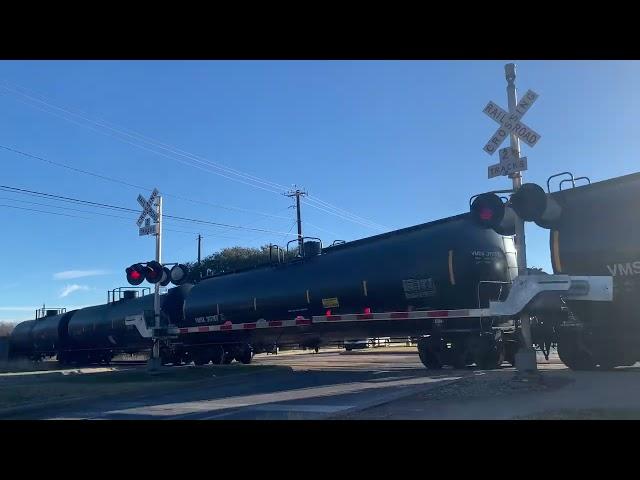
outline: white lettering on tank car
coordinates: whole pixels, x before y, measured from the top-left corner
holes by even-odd
[[[471,256],[472,255],[476,264],[487,264],[494,263],[498,259],[502,259],[502,252],[498,251],[493,251],[475,250],[471,252]]]
[[[214,323],[218,322],[222,320],[222,316],[217,314],[216,315],[206,316],[196,317],[194,320],[195,323]]]
[[[636,275],[640,274],[640,261],[636,261],[632,262],[620,263],[609,265],[605,265],[612,276],[625,276]]]
[[[407,279],[403,280],[403,287],[406,299],[422,298],[436,295],[435,285],[432,278],[427,278],[425,279]]]

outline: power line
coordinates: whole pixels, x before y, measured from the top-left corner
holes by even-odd
[[[371,221],[357,215],[351,213],[345,210],[335,206],[327,202],[321,200],[311,195],[307,195],[307,205],[309,200],[314,201],[323,206],[333,209],[338,212],[348,216],[352,217],[357,220],[359,220],[376,228],[385,230],[389,229],[385,226]]]
[[[125,219],[128,222],[135,219],[139,213],[137,210],[105,204],[97,204],[97,202],[90,202],[77,199],[39,192],[0,185],[0,191],[5,191],[11,193],[15,193],[27,195],[75,204],[86,205],[97,208],[121,209],[125,211],[135,213],[136,217],[128,217],[112,215],[101,212],[93,212],[60,206],[4,197],[0,197],[6,200],[15,201],[53,208],[75,211],[88,214],[105,216],[113,218]],[[211,234],[206,237],[214,236],[220,238],[232,240],[253,241],[265,234],[275,233],[275,231],[269,231],[265,230],[262,235],[249,239],[245,239],[240,237],[223,235],[217,232],[206,232]],[[199,232],[171,229],[166,228],[167,231],[196,235]],[[289,236],[290,230],[287,234],[281,233],[277,233],[278,235]],[[78,218],[86,219],[86,217],[82,217],[74,216]],[[39,211],[42,213],[48,213],[44,211]]]
[[[154,189],[139,185],[133,184],[120,179],[99,174],[48,159],[6,146],[0,145],[2,149],[31,158],[48,163],[52,165],[71,170],[80,173],[96,177],[108,181],[120,184],[134,188],[149,191]],[[164,195],[174,198],[194,203],[198,203],[228,210],[257,214],[267,218],[286,219],[290,218],[276,214],[280,211],[273,214],[230,206],[210,203],[205,201],[187,198],[169,193],[163,192]],[[319,230],[339,236],[341,234],[322,228],[307,221],[308,225]]]
[[[41,196],[89,205],[96,207],[139,213],[139,211],[131,208],[84,200],[52,194],[14,187],[4,185],[0,185],[0,190],[10,191],[18,193],[28,194]],[[289,235],[284,232],[279,231],[240,226],[186,217],[165,214],[164,217],[180,221],[195,223],[206,225],[211,225],[222,228],[226,228],[240,230],[246,230],[285,235]]]
[[[89,171],[51,160],[3,145],[0,145],[0,148],[11,152],[47,163],[52,165],[95,177],[104,180],[124,185],[130,187],[152,192],[153,188],[133,184],[123,180],[108,176]],[[233,206],[217,204],[201,200],[193,199],[169,193],[163,192],[164,195],[185,201],[207,205],[218,208],[260,215],[272,218],[286,219],[289,217],[284,217],[253,210],[245,209]]]
[[[87,220],[95,220],[92,218],[69,214],[55,212],[11,205],[0,204],[0,207],[11,208],[45,214],[55,215]],[[107,217],[125,220],[128,224],[134,217],[123,217],[97,212],[91,212],[80,210],[67,208],[68,210],[72,210],[93,215],[107,216]],[[194,235],[197,233],[193,231],[178,230],[165,227],[163,230],[177,233],[181,233],[190,235]],[[231,237],[214,233],[210,234],[216,238],[220,238],[234,240],[243,240],[242,238],[236,237]],[[23,200],[13,199],[6,199],[13,201],[19,201],[38,205],[47,206],[51,208],[65,208],[58,206],[41,204],[34,202],[28,202]]]
[[[174,158],[163,153],[129,141],[111,134],[108,136],[114,136],[120,140],[135,146],[200,169],[214,173],[228,179],[274,193],[278,193],[286,187],[277,183],[266,180],[260,178],[223,165],[193,154],[151,138],[129,129],[129,132],[118,126],[105,121],[97,121],[81,113],[65,108],[43,99],[47,97],[40,93],[33,92],[42,98],[37,98],[20,91],[28,89],[14,85],[15,89],[4,85],[0,85],[0,87],[10,92],[84,120],[99,127],[137,140],[172,153]],[[326,208],[322,211],[376,230],[387,229],[385,227],[314,197],[311,202],[317,202]],[[219,172],[205,169],[200,166],[177,159],[176,154],[210,167],[216,168],[239,178],[230,177]],[[94,128],[78,122],[45,109],[40,110],[78,125],[102,133]],[[33,103],[23,102],[32,107],[37,108]],[[239,179],[241,178],[254,183],[248,183]],[[268,189],[258,184],[265,185]]]
[[[4,197],[0,197],[0,199],[24,203],[52,208],[74,211],[95,216],[104,216],[123,220],[129,223],[137,217],[128,217],[113,215],[101,212],[94,212],[56,205],[46,204],[24,200]],[[59,215],[87,220],[92,220],[92,218],[69,214],[48,211],[2,204],[2,207],[24,210],[46,214]],[[249,240],[240,237],[223,235],[217,232],[213,232],[205,231],[210,234],[202,238],[211,238],[248,241],[253,241],[261,236],[265,235],[264,233]],[[181,233],[191,235],[195,235],[199,232],[191,231],[179,230],[165,227],[164,230],[172,232]],[[279,234],[285,236],[287,234]]]
[[[38,92],[37,94],[42,98],[37,98],[15,89],[10,88],[5,85],[0,85],[3,88],[13,93],[17,94],[68,114],[82,119],[94,125],[137,140],[185,157],[204,163],[228,173],[278,189],[287,188],[277,183],[259,178],[259,177],[249,174],[180,149],[181,148],[166,144],[135,131],[101,119],[97,120],[88,116],[83,112],[78,113],[78,110],[73,110],[68,107],[65,108],[43,99],[47,97]],[[28,90],[23,87],[17,87],[23,90]],[[5,83],[9,83],[5,79]]]

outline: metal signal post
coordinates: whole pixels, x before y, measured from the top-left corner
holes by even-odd
[[[162,196],[157,196],[156,201],[157,224],[156,239],[156,256],[155,260],[162,265]],[[154,317],[155,321],[154,325],[156,330],[160,328],[160,295],[159,291],[160,287],[160,282],[155,283],[154,296]],[[154,342],[153,346],[152,359],[150,367],[153,368],[158,367],[160,363],[160,339],[154,336]]]
[[[490,101],[482,111],[501,126],[498,129],[484,146],[483,150],[491,156],[495,153],[508,135],[510,139],[510,147],[499,150],[500,163],[488,167],[488,178],[504,175],[512,178],[512,200],[522,186],[522,171],[527,169],[527,159],[520,156],[520,139],[530,147],[535,146],[540,139],[540,135],[522,122],[522,118],[538,98],[538,94],[529,89],[518,103],[515,83],[516,75],[515,63],[505,64],[505,76],[507,83],[507,91],[508,111],[503,110],[500,106]],[[516,356],[516,369],[527,372],[536,370],[536,355],[532,342],[530,318],[527,314],[522,314],[520,318],[523,346]],[[527,275],[526,246],[524,220],[517,213],[514,222],[515,244],[517,257],[518,275]]]
[[[156,251],[155,260],[162,269],[162,198],[158,190],[154,188],[152,193],[147,201],[142,195],[139,195],[137,200],[143,209],[141,214],[136,222],[139,228],[139,236],[156,235]],[[154,302],[154,331],[157,332],[160,327],[160,297],[159,293],[160,283],[160,278],[156,278],[153,283],[155,283]],[[160,340],[154,333],[153,338],[153,344],[152,355],[149,361],[149,370],[157,370],[160,365]],[[145,279],[140,277],[141,273],[138,271],[138,283]],[[126,273],[129,275],[129,268]],[[152,219],[155,223],[151,224]]]
[[[518,275],[526,275],[527,271],[526,250],[524,223],[523,219],[517,216],[515,224],[515,244],[517,253]],[[515,83],[516,74],[515,69],[515,64],[511,63],[505,65],[505,74],[507,82],[507,96],[509,112],[512,114],[516,114],[517,99],[517,95]],[[515,133],[511,133],[510,138],[510,146],[516,158],[520,158],[520,141]],[[522,186],[522,176],[520,170],[510,175],[514,193]]]
[[[537,371],[537,362],[535,349],[533,347],[531,329],[531,320],[529,314],[525,313],[521,313],[520,320],[523,344],[522,348],[516,353],[516,367],[519,372],[533,372]],[[516,215],[515,222],[515,243],[517,259],[518,275],[527,275],[526,245],[524,220],[520,216]],[[509,114],[516,114],[517,100],[517,95],[515,83],[516,73],[515,64],[511,63],[505,65],[505,75],[507,83],[507,95]],[[510,145],[516,159],[520,159],[520,142],[518,137],[515,133],[511,133],[510,138]],[[519,170],[508,176],[510,176],[514,193],[518,191],[522,185],[522,175]]]

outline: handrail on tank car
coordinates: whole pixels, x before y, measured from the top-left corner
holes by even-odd
[[[57,311],[56,315],[60,315],[61,314],[66,313],[67,308],[54,307],[50,307],[48,308],[43,304],[42,308],[36,309],[35,314],[35,319],[37,320],[41,318],[45,318],[47,316],[46,312],[49,310],[55,310]]]
[[[122,292],[128,290],[142,290],[142,296],[146,295],[144,294],[146,289],[148,294],[152,293],[150,287],[144,287],[126,286],[124,287],[118,287],[107,291],[108,297],[107,304],[113,303],[120,300],[122,297]],[[118,294],[118,298],[116,301],[116,291]]]
[[[576,177],[572,182],[573,187],[575,188],[575,182],[577,182],[579,180],[587,180],[588,184],[591,184],[590,178],[585,176],[580,176],[582,177]],[[564,179],[566,180],[562,180],[559,185],[559,189],[561,192],[562,188],[562,184],[566,182],[571,181],[570,179]]]
[[[301,239],[301,243],[303,246],[306,239],[318,240],[320,244],[320,250],[321,252],[323,248],[322,245],[322,241],[320,238],[316,237],[304,237],[304,236],[299,239],[298,238],[290,240],[286,245],[286,252],[288,256],[289,250],[289,244],[293,242],[299,242]],[[304,258],[304,252],[303,248],[299,250],[299,256],[300,258]]]
[[[271,264],[273,263],[272,254],[272,250],[275,250],[277,255],[277,262],[278,264],[283,263],[284,257],[284,250],[280,247],[279,246],[274,244],[270,244],[269,247],[269,260]],[[282,252],[282,256],[281,258],[281,254]]]
[[[570,172],[562,172],[555,174],[548,177],[547,182],[547,192],[551,194],[550,185],[550,180],[553,178],[558,177],[564,175],[569,175],[571,179],[565,179],[565,181],[570,181],[572,182],[572,186],[575,187],[575,179],[572,173]]]

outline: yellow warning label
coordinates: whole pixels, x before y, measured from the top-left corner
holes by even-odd
[[[324,308],[335,308],[339,307],[339,303],[338,298],[335,297],[331,298],[322,299],[322,303]]]

